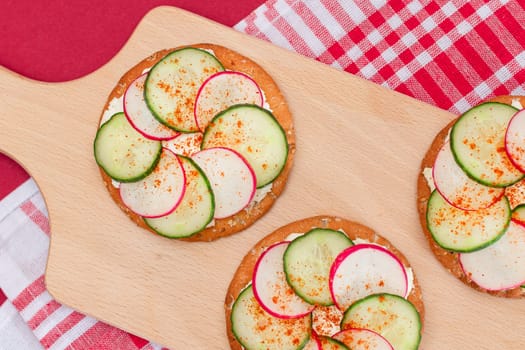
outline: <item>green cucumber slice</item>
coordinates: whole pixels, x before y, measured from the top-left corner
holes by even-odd
[[[115,114],[106,122],[101,126],[97,132],[94,143],[94,153],[97,164],[113,179],[120,182],[133,182],[138,181],[144,178],[152,172],[159,161],[162,149],[162,145],[160,141],[151,140],[145,137],[133,128],[126,118],[125,114],[121,112]]]
[[[525,226],[525,204],[520,204],[513,209],[512,214],[512,219],[516,221],[518,223],[524,226]]]
[[[274,317],[264,311],[257,302],[253,293],[252,285],[248,285],[239,295],[233,305],[230,320],[232,327],[232,332],[239,343],[247,350],[263,349],[268,350],[298,350],[303,348],[310,339],[312,318],[310,314],[297,319],[283,319]]]
[[[192,159],[185,157],[179,156],[186,175],[186,188],[185,193],[180,203],[173,212],[165,216],[157,218],[144,218],[145,223],[156,232],[161,235],[170,238],[180,238],[189,237],[205,228],[211,221],[213,217],[215,205],[214,196],[209,182],[204,173]]]
[[[478,250],[488,246],[498,240],[505,232],[510,222],[511,216],[511,209],[507,198],[503,196],[494,204],[488,208],[471,211],[467,211],[459,209],[449,204],[440,194],[437,190],[433,190],[428,202],[426,216],[427,226],[435,242],[443,248],[450,251],[461,252],[470,252]]]
[[[321,350],[350,350],[345,344],[340,341],[333,338],[331,338],[327,336],[319,336],[319,341],[321,345]]]
[[[347,310],[344,315],[341,325],[342,330],[353,328],[363,328],[371,330],[383,336],[392,346],[395,350],[414,350],[418,348],[421,338],[421,324],[420,315],[411,302],[399,296],[385,293],[371,295],[360,300],[351,305]]]
[[[506,187],[522,179],[525,175],[516,169],[508,157],[505,148],[505,135],[510,119],[518,110],[510,105],[493,102],[487,102],[474,107],[463,114],[452,127],[450,137],[451,149],[458,164],[470,178],[482,184],[494,187]]]
[[[183,48],[171,52],[152,67],[145,82],[144,89],[145,100],[153,115],[163,124],[175,130],[182,132],[194,132],[199,131],[194,115],[194,105],[198,90],[204,81],[213,74],[225,69],[214,55],[204,50],[195,48]]]
[[[283,261],[284,269],[287,281],[294,291],[298,295],[307,302],[311,304],[327,306],[333,305],[333,300],[330,293],[329,282],[330,269],[337,255],[345,249],[353,245],[352,241],[342,232],[329,229],[325,229],[315,228],[292,241],[287,248],[284,254]]]
[[[257,188],[261,188],[270,183],[280,174],[285,165],[288,154],[288,145],[285,132],[271,112],[256,105],[246,104],[240,104],[233,106],[218,114],[206,128],[201,148],[224,147],[235,150],[245,158],[256,174]]]

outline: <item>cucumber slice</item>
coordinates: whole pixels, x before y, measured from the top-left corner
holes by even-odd
[[[432,193],[428,201],[426,216],[427,226],[435,242],[443,248],[450,251],[463,252],[470,252],[478,250],[490,245],[499,239],[505,232],[509,224],[511,217],[511,210],[508,199],[504,196],[491,206],[487,208],[474,211],[465,211],[457,208],[451,205],[435,189]]]
[[[251,284],[241,292],[232,306],[231,319],[232,331],[238,342],[247,350],[257,349],[274,350],[298,350],[303,348],[310,338],[311,328],[311,318],[310,314],[300,318],[294,319],[282,319],[274,317],[265,312],[257,302],[253,293]]]
[[[321,345],[321,350],[350,350],[345,344],[338,340],[325,336],[319,336],[319,341]]]
[[[503,236],[495,243],[481,250],[470,253],[461,253],[458,258],[461,266],[466,276],[482,288],[489,290],[503,290],[515,288],[525,283],[525,227],[513,221],[511,221],[507,230]]]
[[[149,72],[144,87],[144,95],[146,103],[154,116],[163,124],[175,130],[183,132],[194,132],[199,130],[194,117],[194,104],[198,90],[204,81],[210,76],[225,69],[221,63],[211,54],[204,50],[195,48],[184,48],[172,52],[155,64]]]
[[[333,304],[329,284],[330,269],[336,257],[344,250],[353,245],[352,241],[342,232],[329,229],[322,229],[316,228],[299,237],[292,241],[286,250],[283,257],[284,269],[288,283],[299,296],[309,303],[312,304],[328,306]]]
[[[421,337],[421,322],[419,313],[413,305],[407,300],[399,296],[390,294],[383,293],[369,296],[358,301],[348,308],[341,323],[341,329],[344,330],[351,328],[362,328],[371,330],[383,336],[392,346],[395,350],[414,350],[418,348]]]
[[[482,184],[494,187],[505,187],[522,179],[525,175],[516,169],[508,157],[505,148],[505,134],[510,120],[517,111],[514,107],[502,103],[488,102],[474,107],[462,115],[452,128],[450,138],[451,148],[457,162],[469,177]]]
[[[178,206],[171,214],[158,218],[144,218],[145,223],[160,235],[170,238],[179,238],[188,237],[204,229],[210,223],[213,218],[215,204],[212,190],[208,180],[202,171],[194,161],[189,158],[179,156],[186,175],[186,190],[182,199]]]
[[[310,339],[306,344],[302,350],[322,350],[320,340],[319,342],[318,335],[316,335],[315,331],[312,331],[310,338]]]
[[[514,208],[514,209],[512,213],[512,219],[516,222],[524,226],[525,226],[525,204],[521,204]]]
[[[94,153],[97,164],[113,179],[120,182],[134,182],[142,179],[151,173],[157,164],[160,158],[162,147],[161,142],[149,139],[145,137],[133,128],[126,118],[125,114],[121,112],[115,114],[105,123],[101,126],[97,132],[94,144]]]
[[[222,147],[230,148],[240,153],[248,162],[256,174],[257,188],[261,188],[270,183],[280,174],[286,162],[288,153],[288,145],[285,132],[272,114],[267,110],[255,105],[245,104],[232,106],[219,114],[213,119],[205,130],[203,142],[201,148]]]

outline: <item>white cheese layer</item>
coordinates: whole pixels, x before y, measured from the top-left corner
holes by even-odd
[[[511,100],[513,101],[512,102],[511,105],[516,108],[520,110],[524,108],[521,103],[519,99],[515,98]]]
[[[435,185],[433,179],[433,169],[430,167],[424,168],[423,175],[431,192],[435,190]]]

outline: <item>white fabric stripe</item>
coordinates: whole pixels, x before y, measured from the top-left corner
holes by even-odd
[[[50,294],[46,291],[44,291],[41,295],[35,298],[27,307],[23,309],[20,313],[22,317],[26,322],[30,320],[46,305],[51,301],[53,300],[53,299]]]
[[[363,22],[363,21],[367,19],[367,17],[362,11],[358,5],[354,1],[350,1],[344,0],[338,2],[339,6],[345,11],[347,15],[351,17],[354,22],[356,26]],[[384,5],[382,5],[383,1],[375,1],[373,5],[377,8],[379,8]]]
[[[42,339],[56,326],[73,312],[73,310],[65,306],[61,306],[50,315],[33,331],[35,335],[38,339]]]
[[[245,32],[247,27],[247,22],[243,20],[243,21],[238,22],[233,28],[241,32]]]
[[[38,192],[38,188],[36,184],[31,177],[18,187],[12,192],[0,201],[0,222],[8,215],[18,207],[25,201],[30,198],[36,193]]]
[[[259,31],[264,33],[271,41],[273,43],[288,50],[295,51],[292,46],[286,38],[263,16],[258,16],[254,21],[254,25],[257,27]]]
[[[330,34],[333,39],[338,40],[345,35],[346,35],[346,31],[340,24],[332,15],[326,8],[322,2],[316,1],[304,1],[304,5],[310,9],[310,10]]]
[[[296,12],[296,11],[283,1],[278,1],[275,6],[277,11],[281,14],[285,14],[283,16],[285,20],[304,41],[306,44],[315,55],[318,56],[324,52],[326,48],[323,44],[306,24],[300,16]]]
[[[56,341],[48,350],[56,350],[63,349],[72,343],[84,333],[98,322],[98,321],[90,317],[85,317],[80,320],[77,324],[60,336]]]
[[[44,349],[37,339],[33,334],[27,325],[18,313],[16,309],[9,301],[5,301],[0,307],[0,350],[18,350],[20,349],[29,350]]]
[[[39,192],[35,194],[31,199],[32,202],[38,210],[42,211],[43,214],[47,216],[48,216],[47,207],[45,203],[44,199],[41,193]]]
[[[150,343],[152,348],[152,349],[157,350],[161,350],[162,348],[162,346],[152,342]]]

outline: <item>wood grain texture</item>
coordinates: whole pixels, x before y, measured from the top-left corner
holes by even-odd
[[[336,215],[359,222],[377,231],[402,251],[414,268],[421,283],[426,309],[426,320],[421,349],[518,349],[525,343],[525,331],[522,320],[525,304],[515,300],[504,300],[473,291],[444,270],[433,256],[419,225],[416,204],[416,183],[421,160],[438,131],[455,117],[449,113],[266,43],[186,12],[172,8],[156,8],[145,17],[121,52],[107,64],[89,76],[68,83],[48,84],[24,79],[4,69],[0,69],[0,148],[22,163],[35,178],[43,193],[50,213],[52,236],[46,278],[48,289],[57,300],[112,324],[175,349],[228,349],[223,309],[224,297],[232,275],[247,250],[263,237],[277,228],[297,219],[322,214]],[[197,42],[211,42],[229,47],[255,60],[273,76],[285,96],[294,117],[297,139],[296,159],[286,189],[270,212],[246,231],[211,243],[188,243],[157,237],[137,227],[117,208],[105,190],[93,157],[92,144],[99,116],[110,90],[127,69],[157,50]]]

